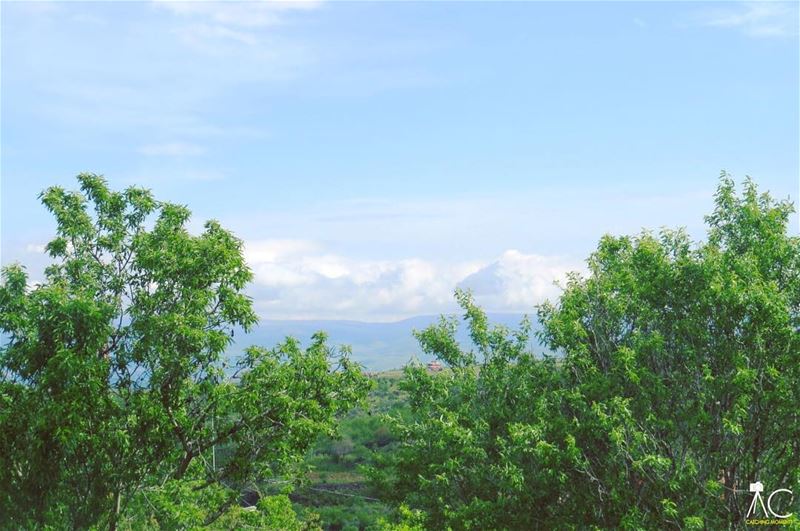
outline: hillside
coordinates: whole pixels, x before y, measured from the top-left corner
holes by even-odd
[[[349,345],[352,349],[354,359],[363,365],[367,371],[381,371],[404,366],[414,355],[422,362],[430,361],[430,357],[421,352],[413,335],[413,330],[421,330],[438,321],[439,316],[428,315],[415,317],[395,322],[367,322],[340,320],[262,320],[250,334],[236,334],[234,343],[229,349],[229,355],[237,356],[249,345],[273,346],[288,336],[295,337],[305,344],[315,332],[322,330],[328,334],[331,345]],[[491,323],[516,328],[524,314],[504,313],[489,313]],[[462,345],[469,346],[469,338],[465,327],[461,325],[457,336]],[[531,348],[537,352],[546,350],[538,343],[532,341]],[[539,326],[534,321],[534,330]]]

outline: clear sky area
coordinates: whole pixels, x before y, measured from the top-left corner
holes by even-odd
[[[490,312],[524,312],[559,292],[553,283],[568,271],[579,270],[603,233],[636,234],[643,228],[682,227],[701,239],[721,169],[742,180],[748,174],[776,197],[797,200],[800,189],[799,48],[797,3],[590,2],[200,3],[142,2],[2,2],[0,76],[1,263],[27,263],[34,279],[46,261],[41,249],[53,234],[55,224],[36,198],[50,184],[76,188],[75,174],[86,171],[105,175],[114,189],[137,185],[152,189],[157,198],[187,204],[194,213],[193,230],[215,217],[245,241],[247,259],[256,274],[250,291],[260,316],[270,319],[332,318],[383,321],[453,310],[453,288],[470,287]]]

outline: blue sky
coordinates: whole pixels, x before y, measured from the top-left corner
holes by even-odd
[[[135,184],[151,188],[158,197],[190,205],[197,227],[207,218],[217,218],[243,238],[257,279],[250,291],[264,318],[346,318],[378,321],[451,310],[454,286],[470,286],[491,311],[530,311],[535,303],[558,294],[553,281],[578,268],[603,233],[637,233],[642,227],[683,226],[700,238],[720,169],[740,178],[748,173],[776,196],[797,199],[800,161],[797,3],[652,2],[584,3],[170,3],[166,2],[2,3],[1,111],[2,263],[26,262],[35,277],[45,260],[40,251],[54,226],[35,196],[48,185],[75,186],[74,175],[84,170],[104,174],[115,188]]]

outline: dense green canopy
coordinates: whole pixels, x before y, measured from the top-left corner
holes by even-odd
[[[201,234],[193,235],[185,228],[191,213],[183,206],[156,201],[148,191],[132,187],[122,192],[111,191],[100,176],[81,174],[81,193],[50,187],[40,198],[57,219],[57,237],[46,246],[53,261],[41,283],[32,285],[19,264],[4,269],[0,295],[0,331],[8,338],[0,349],[0,528],[114,526],[142,496],[163,499],[162,489],[182,490],[170,482],[190,480],[194,490],[214,487],[214,507],[204,507],[208,522],[218,517],[237,501],[240,486],[286,473],[319,434],[333,431],[334,416],[364,397],[369,383],[347,356],[337,356],[336,367],[330,364],[331,351],[320,333],[305,351],[292,339],[274,349],[254,348],[226,369],[223,354],[236,329],[248,330],[257,320],[244,290],[252,275],[242,257],[242,243],[213,220],[206,223]],[[224,447],[225,463],[214,463],[214,448]],[[148,502],[156,522],[167,514]]]
[[[558,300],[538,307],[539,338],[555,356],[549,357],[530,351],[532,328],[526,320],[517,331],[492,326],[468,292],[457,292],[474,345],[468,351],[456,341],[457,319],[449,318],[417,334],[421,349],[443,361],[446,370],[435,372],[409,365],[401,385],[407,405],[389,410],[391,451],[377,452],[370,474],[376,495],[397,508],[398,529],[431,529],[744,528],[751,502],[750,483],[762,482],[766,493],[788,488],[770,505],[776,514],[800,513],[800,238],[789,234],[790,203],[775,201],[748,179],[739,193],[731,179],[722,175],[705,241],[693,242],[682,230],[603,238],[588,260],[588,275],[571,274]],[[344,351],[334,353],[320,332],[305,349],[293,338],[271,349],[255,347],[229,363],[223,355],[235,331],[252,327],[257,320],[244,289],[252,277],[242,257],[242,243],[212,220],[196,236],[187,231],[188,209],[159,201],[137,187],[114,193],[99,176],[80,175],[81,193],[52,188],[41,194],[44,205],[57,217],[57,236],[46,248],[53,260],[42,281],[33,285],[21,265],[4,268],[0,297],[0,528],[193,528],[205,525],[299,530],[316,526],[314,516],[299,516],[283,489],[273,488],[254,511],[243,511],[236,503],[242,489],[286,484],[319,434],[334,435],[337,417],[363,399],[371,385]],[[348,452],[348,440],[326,439],[337,459]],[[381,429],[377,414],[368,425]]]
[[[760,193],[749,179],[738,196],[733,181],[724,174],[717,191],[715,211],[707,218],[708,240],[694,244],[683,231],[645,232],[635,237],[604,237],[588,261],[589,276],[571,275],[558,302],[540,306],[541,339],[561,357],[541,360],[526,348],[529,325],[515,332],[488,326],[485,315],[466,293],[459,294],[476,350],[465,352],[455,340],[455,321],[447,320],[418,334],[422,349],[442,360],[450,370],[437,375],[418,367],[407,368],[405,385],[413,412],[411,419],[394,418],[394,426],[404,445],[372,474],[388,499],[421,510],[425,525],[437,529],[693,528],[702,529],[742,528],[751,498],[749,482],[761,481],[768,492],[783,487],[796,493],[793,501],[786,494],[773,502],[780,514],[800,511],[800,238],[787,234],[792,206]]]

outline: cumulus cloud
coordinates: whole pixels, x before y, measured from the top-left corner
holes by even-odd
[[[257,310],[262,317],[273,319],[347,319],[377,321],[387,321],[423,314],[454,311],[453,290],[458,286],[473,290],[478,301],[490,311],[529,311],[546,297],[558,294],[553,282],[575,268],[563,258],[528,255],[511,249],[491,263],[475,261],[441,262],[416,258],[393,260],[356,259],[332,253],[310,240],[283,240],[247,241],[245,256],[256,277],[251,291]]]
[[[493,311],[528,311],[535,305],[546,299],[556,297],[559,292],[558,282],[565,280],[568,273],[572,271],[582,271],[583,267],[562,257],[527,254],[512,249],[505,252],[495,261],[459,282],[459,287],[470,289],[481,303]]]

